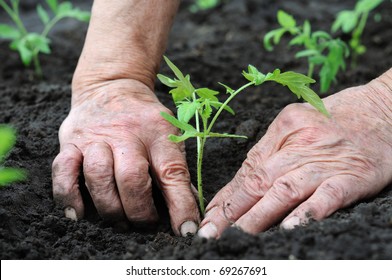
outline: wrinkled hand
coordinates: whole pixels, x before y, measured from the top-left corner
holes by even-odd
[[[207,206],[207,214],[201,225],[199,236],[210,238],[219,237],[225,228],[232,225],[252,234],[260,232],[283,220],[281,227],[288,229],[305,224],[311,219],[320,220],[330,215],[337,210],[359,200],[376,194],[392,180],[392,108],[376,98],[377,91],[382,90],[380,86],[375,87],[367,85],[346,90],[325,99],[325,104],[331,115],[329,119],[306,104],[293,104],[285,108],[270,126],[264,137],[249,152],[247,158],[233,180],[222,189]]]
[[[178,132],[159,115],[161,111],[170,112],[157,99],[153,92],[144,84],[134,81],[121,80],[104,83],[81,94],[73,96],[71,111],[61,126],[59,133],[60,145],[60,152],[53,163],[53,188],[54,200],[64,207],[66,216],[76,220],[84,216],[84,206],[78,183],[79,171],[83,171],[86,185],[99,215],[113,224],[129,221],[135,223],[154,222],[159,218],[152,196],[152,177],[155,179],[164,196],[169,212],[173,229],[176,234],[196,233],[199,217],[198,207],[191,188],[190,178],[186,162],[183,144],[176,144],[168,141],[167,136]]]

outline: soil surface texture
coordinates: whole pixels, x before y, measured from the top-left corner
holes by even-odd
[[[130,231],[120,232],[102,222],[91,206],[85,219],[76,222],[64,218],[63,211],[54,204],[52,194],[51,163],[59,151],[58,128],[70,110],[71,90],[70,86],[73,73],[84,42],[87,25],[73,20],[64,20],[51,32],[53,54],[41,56],[45,78],[41,81],[34,80],[33,70],[24,68],[17,54],[8,49],[9,42],[0,40],[0,123],[10,123],[18,132],[17,144],[5,162],[5,166],[25,168],[28,172],[28,180],[0,189],[0,259],[392,259],[392,184],[375,197],[338,211],[323,221],[312,221],[309,225],[286,231],[276,226],[254,237],[234,228],[227,230],[219,240],[207,240],[194,237],[176,237],[171,230],[166,209],[162,207],[160,223],[154,228],[142,229],[131,227]],[[276,68],[307,73],[307,62],[303,59],[293,59],[296,49],[287,48],[288,37],[270,53],[263,48],[262,40],[267,31],[277,27],[276,14],[280,8],[294,15],[300,24],[307,18],[315,29],[329,31],[335,16],[339,10],[354,8],[356,0],[294,0],[290,1],[242,0],[229,0],[214,9],[193,14],[188,11],[189,1],[183,1],[173,27],[166,54],[183,71],[190,74],[195,85],[219,89],[218,81],[236,88],[246,82],[240,72],[252,63],[264,72],[272,71]],[[206,141],[204,169],[205,198],[210,201],[216,192],[233,178],[251,148],[264,134],[270,123],[285,106],[298,100],[284,88],[271,84],[242,93],[231,105],[237,113],[235,117],[226,113],[216,126],[217,131],[248,135],[248,140],[219,139]],[[392,2],[387,0],[370,16],[362,41],[367,47],[367,53],[360,57],[357,68],[349,68],[338,76],[338,80],[324,97],[345,88],[367,83],[392,67]],[[39,31],[42,26],[35,13],[36,0],[22,1],[22,17],[30,29]],[[194,141],[188,141],[187,154],[192,180],[196,183],[195,155],[196,145]],[[156,82],[156,93],[163,104],[174,110],[167,87]],[[72,1],[83,9],[90,9],[92,1]],[[8,22],[5,13],[0,11],[0,23]],[[168,67],[162,64],[161,73],[170,74]],[[91,203],[86,194],[86,203]],[[159,193],[156,198],[159,205]]]

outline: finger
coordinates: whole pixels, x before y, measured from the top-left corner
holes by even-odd
[[[327,217],[339,209],[343,208],[369,195],[373,194],[373,192],[367,192],[363,186],[363,181],[351,175],[338,175],[325,180],[317,189],[311,197],[301,204],[282,222],[281,227],[287,229],[291,229],[297,226],[307,224],[310,219],[320,220]]]
[[[84,209],[83,200],[79,188],[78,179],[83,157],[81,152],[76,146],[69,144],[64,146],[54,160],[52,166],[53,195],[55,202],[64,208],[65,216],[68,218],[75,220],[81,219],[84,215]]]
[[[129,221],[140,224],[153,223],[158,220],[158,215],[154,203],[152,193],[152,181],[149,172],[149,165],[147,152],[142,144],[134,144],[126,146],[118,147],[114,149],[114,169],[115,179],[118,189],[122,205],[126,216]]]
[[[275,140],[277,131],[276,126],[272,124],[268,129],[266,133],[260,141],[248,152],[247,157],[233,179],[223,188],[217,193],[211,201],[206,208],[206,213],[211,210],[214,206],[220,205],[238,189],[244,185],[244,181],[248,179],[248,183],[253,180],[257,181],[259,180],[263,180],[261,176],[257,175],[261,173],[265,174],[269,174],[262,170],[266,168],[260,167],[272,154],[278,150],[278,144]],[[261,172],[258,170],[254,170],[259,168]]]
[[[126,220],[125,216],[118,192],[116,188],[113,169],[114,165],[113,155],[110,146],[105,143],[102,142],[98,143],[93,143],[88,146],[84,153],[83,169],[85,180],[85,182],[95,206],[100,216],[109,222],[114,223]]]
[[[236,221],[235,225],[239,227],[243,230],[249,233],[255,234],[268,228],[284,217],[289,211],[297,206],[311,195],[320,184],[327,178],[328,174],[320,172],[320,168],[313,164],[307,165],[292,171],[278,178],[260,201],[259,201],[248,211]]]
[[[200,220],[199,212],[194,192],[195,191],[191,184],[190,177],[186,161],[185,152],[185,148],[183,143],[179,144],[169,142],[166,137],[161,141],[156,141],[152,146],[150,150],[151,155],[152,169],[166,202],[171,220],[171,225],[175,234],[185,236],[189,233],[196,234]]]
[[[299,159],[299,155],[290,151],[282,150],[273,155],[263,163],[255,160],[251,154],[244,163],[243,168],[229,184],[225,187],[230,189],[221,195],[217,195],[208,206],[209,210],[201,224],[201,230],[199,230],[199,235],[208,238],[212,238],[220,235],[223,230],[237,221],[243,215],[247,212],[265,196],[277,178],[283,176],[298,168],[303,164]]]

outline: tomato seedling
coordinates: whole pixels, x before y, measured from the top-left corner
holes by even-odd
[[[320,91],[325,92],[330,88],[331,82],[335,80],[339,70],[345,70],[346,64],[345,59],[349,54],[349,50],[347,46],[342,40],[332,38],[331,35],[323,31],[316,31],[312,32],[310,22],[306,20],[302,26],[298,26],[296,20],[289,14],[281,10],[279,10],[277,14],[277,20],[281,27],[267,33],[264,37],[264,46],[269,51],[273,51],[273,46],[278,44],[284,34],[288,33],[293,36],[292,40],[289,42],[289,46],[300,46],[304,49],[296,53],[295,57],[298,58],[306,57],[308,62],[308,76],[312,77],[314,72],[315,66],[322,66],[319,72],[320,80]]]
[[[11,40],[10,48],[18,52],[22,62],[27,68],[33,61],[36,75],[40,78],[42,78],[42,71],[39,56],[40,53],[49,54],[51,53],[50,44],[49,33],[56,24],[56,23],[65,18],[71,18],[83,21],[89,21],[90,13],[81,10],[72,6],[72,3],[67,1],[60,3],[56,0],[46,0],[49,9],[44,9],[42,5],[37,5],[37,13],[44,26],[42,33],[28,32],[20,17],[19,8],[19,0],[11,0],[11,5],[7,4],[4,0],[0,0],[0,5],[12,20],[15,26],[13,26],[6,24],[0,24],[0,39]],[[50,16],[50,11],[54,15]]]
[[[189,75],[185,75],[166,57],[164,57],[165,61],[174,74],[176,78],[171,78],[158,73],[158,79],[165,85],[171,88],[170,93],[177,108],[177,116],[175,117],[164,112],[161,113],[162,117],[176,127],[181,131],[181,135],[169,135],[169,140],[176,142],[181,142],[191,138],[196,138],[197,144],[197,185],[200,209],[203,216],[205,211],[202,181],[202,167],[204,147],[207,139],[217,137],[246,138],[245,136],[223,133],[214,132],[213,127],[223,110],[225,110],[234,115],[234,111],[228,105],[239,93],[252,86],[259,86],[266,82],[271,81],[288,87],[298,98],[302,98],[309,103],[326,116],[329,115],[322,101],[319,97],[308,85],[316,81],[305,75],[290,71],[286,72],[282,72],[278,69],[266,74],[261,73],[256,67],[249,65],[247,70],[242,73],[248,82],[237,89],[233,89],[227,85],[220,83],[219,84],[224,87],[226,92],[229,96],[224,102],[220,102],[218,98],[219,92],[208,88],[196,88],[192,85]],[[189,122],[193,119],[193,124]]]
[[[0,125],[0,187],[3,187],[11,183],[22,180],[26,179],[26,174],[24,170],[16,168],[5,167],[4,162],[7,156],[14,146],[16,139],[16,135],[14,129],[9,126],[5,125]]]
[[[363,54],[366,52],[366,48],[361,42],[361,38],[367,23],[368,17],[370,12],[379,6],[384,0],[358,0],[355,6],[354,10],[344,10],[338,13],[337,17],[332,26],[332,32],[336,32],[340,30],[344,33],[351,33],[351,38],[349,42],[349,45],[351,49],[353,62],[355,64],[357,60],[358,56]]]

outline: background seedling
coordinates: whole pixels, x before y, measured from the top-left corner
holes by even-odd
[[[366,25],[368,19],[369,13],[380,5],[384,0],[358,0],[355,6],[354,10],[345,10],[338,13],[337,17],[332,26],[332,32],[336,32],[340,30],[344,33],[351,33],[351,38],[349,44],[352,54],[352,61],[355,66],[358,56],[366,53],[366,47],[361,43],[362,39],[361,38]]]
[[[211,9],[217,6],[221,3],[221,0],[195,0],[193,4],[189,7],[190,11],[195,13],[196,12],[203,10],[206,10]]]
[[[323,31],[316,31],[312,32],[310,21],[305,21],[302,26],[298,26],[296,20],[289,14],[279,9],[277,16],[278,22],[281,27],[267,33],[264,38],[264,45],[267,50],[272,51],[273,49],[273,45],[279,44],[281,39],[284,34],[288,33],[294,37],[289,43],[289,46],[301,46],[303,49],[297,52],[295,56],[297,58],[306,57],[308,62],[308,76],[312,78],[316,66],[320,66],[319,76],[320,78],[320,91],[325,92],[329,89],[331,82],[335,80],[339,70],[345,70],[346,65],[345,60],[349,54],[349,50],[347,46],[342,40],[332,38],[331,35]]]
[[[83,21],[89,21],[90,13],[74,8],[71,3],[67,1],[60,3],[56,0],[46,0],[49,10],[45,9],[42,5],[37,5],[37,13],[39,17],[44,25],[44,29],[41,33],[29,32],[26,28],[20,17],[19,8],[19,0],[11,0],[10,5],[4,0],[0,0],[0,5],[12,20],[15,26],[4,24],[0,24],[0,39],[4,39],[11,40],[10,48],[18,52],[22,61],[25,66],[29,66],[33,62],[36,74],[40,79],[42,76],[42,71],[39,59],[39,53],[49,54],[51,53],[50,42],[48,35],[51,30],[59,20],[66,18],[71,18]]]
[[[228,105],[239,93],[252,86],[258,86],[268,81],[272,81],[287,87],[299,98],[302,98],[328,117],[328,113],[322,101],[319,97],[308,85],[316,81],[302,74],[290,71],[282,73],[278,68],[271,73],[263,74],[256,67],[249,65],[247,70],[242,73],[248,82],[239,88],[235,90],[224,84],[218,83],[224,87],[226,92],[229,96],[224,102],[220,102],[218,98],[219,92],[208,88],[196,88],[192,85],[189,75],[184,75],[167,57],[163,57],[174,74],[176,78],[170,78],[158,73],[158,78],[162,83],[171,88],[170,93],[177,108],[177,118],[162,111],[161,116],[181,131],[181,135],[169,135],[169,139],[174,142],[180,142],[192,138],[197,138],[197,183],[200,209],[203,215],[205,210],[202,181],[202,167],[204,146],[208,138],[219,137],[234,137],[247,138],[243,136],[224,133],[213,132],[213,127],[223,110],[225,110],[234,115],[234,111]],[[189,123],[193,120],[194,124]]]
[[[11,183],[22,180],[26,179],[26,174],[24,170],[18,169],[16,168],[4,167],[4,163],[5,159],[14,146],[16,140],[15,131],[11,127],[4,125],[0,125],[0,187],[3,187]]]

